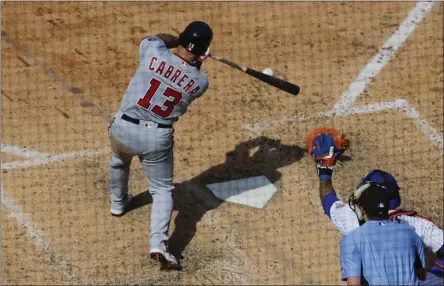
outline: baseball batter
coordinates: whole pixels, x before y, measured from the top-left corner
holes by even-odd
[[[430,219],[420,216],[415,211],[400,209],[401,199],[399,192],[400,188],[396,180],[390,173],[380,170],[374,170],[367,173],[362,180],[356,191],[350,198],[349,204],[343,202],[338,199],[332,183],[331,178],[336,161],[349,146],[349,141],[343,134],[341,137],[335,129],[320,128],[309,133],[307,137],[307,149],[312,157],[316,161],[318,174],[320,181],[320,197],[325,214],[330,218],[334,226],[340,231],[345,234],[357,228],[363,224],[362,214],[360,213],[359,208],[352,209],[352,202],[358,199],[365,190],[373,185],[382,186],[389,193],[391,198],[389,202],[389,218],[393,221],[402,224],[410,225],[422,239],[426,248],[433,252],[437,258],[434,264],[428,272],[426,281],[420,283],[424,285],[442,285],[442,279],[437,277],[444,277],[444,242],[443,231],[433,223]]]
[[[143,39],[139,44],[140,64],[127,89],[119,109],[112,120],[108,129],[113,153],[110,165],[110,184],[111,214],[117,216],[123,216],[133,197],[128,191],[128,184],[131,160],[134,156],[138,156],[147,177],[149,186],[149,191],[153,199],[150,230],[150,258],[160,261],[163,269],[180,269],[180,263],[177,258],[168,251],[168,234],[173,206],[172,193],[173,187],[173,123],[186,112],[188,106],[197,98],[204,94],[208,87],[208,77],[199,70],[203,62],[209,55],[209,48],[213,35],[212,29],[204,22],[197,21],[189,24],[178,37],[166,34],[161,34]],[[171,48],[177,48],[175,52],[170,51]]]

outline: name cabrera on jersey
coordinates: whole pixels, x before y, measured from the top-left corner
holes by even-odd
[[[140,60],[140,64],[127,89],[120,106],[120,111],[131,117],[142,120],[151,121],[162,124],[171,124],[186,112],[189,104],[204,93],[208,87],[208,77],[194,66],[190,65],[177,56],[173,54],[159,37],[154,36],[146,38],[141,41],[139,46]]]

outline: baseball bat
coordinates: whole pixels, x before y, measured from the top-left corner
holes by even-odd
[[[301,91],[299,86],[283,80],[263,73],[247,67],[244,67],[240,65],[223,58],[214,55],[210,55],[210,57],[218,61],[228,65],[236,69],[244,72],[255,78],[260,80],[268,84],[277,88],[293,95],[297,95]]]

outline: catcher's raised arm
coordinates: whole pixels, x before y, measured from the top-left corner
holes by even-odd
[[[331,179],[336,161],[349,147],[350,143],[349,139],[344,134],[340,134],[339,130],[326,128],[319,128],[310,132],[307,136],[306,148],[309,154],[315,162],[320,184],[319,187],[319,194],[324,211],[327,216],[331,218],[330,210],[335,203],[339,206],[336,207],[342,207],[332,184]],[[352,227],[345,229],[338,229],[343,233],[347,232],[359,226],[359,225],[356,221],[356,217],[351,209],[349,214],[354,216],[348,224]]]
[[[438,257],[430,270],[427,280],[424,282],[436,282],[436,278],[431,273],[439,277],[444,277],[444,260],[443,231],[432,222],[431,220],[419,215],[414,210],[404,210],[400,208],[401,203],[400,188],[394,176],[388,172],[381,170],[372,170],[365,175],[350,198],[349,204],[338,199],[332,183],[332,178],[333,170],[337,159],[350,147],[350,142],[348,138],[335,129],[319,128],[310,132],[307,137],[307,150],[315,162],[320,182],[319,189],[319,193],[322,205],[325,213],[331,220],[334,226],[340,231],[345,234],[357,228],[363,223],[362,216],[359,212],[359,208],[351,208],[365,190],[372,185],[377,185],[384,188],[390,194],[389,209],[389,218],[396,222],[409,225],[422,239],[426,248],[432,251]]]

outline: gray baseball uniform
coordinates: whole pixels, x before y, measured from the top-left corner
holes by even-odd
[[[168,239],[168,233],[173,207],[172,195],[173,185],[173,144],[174,144],[172,123],[185,113],[189,104],[208,89],[208,79],[206,75],[171,52],[160,38],[155,36],[143,39],[139,45],[140,59],[140,64],[126,91],[121,104],[110,125],[109,132],[113,154],[110,164],[110,195],[112,204],[122,205],[128,192],[128,184],[131,160],[134,156],[138,156],[142,164],[149,183],[149,191],[153,198],[150,233],[150,249],[156,249],[163,248],[162,243]]]

